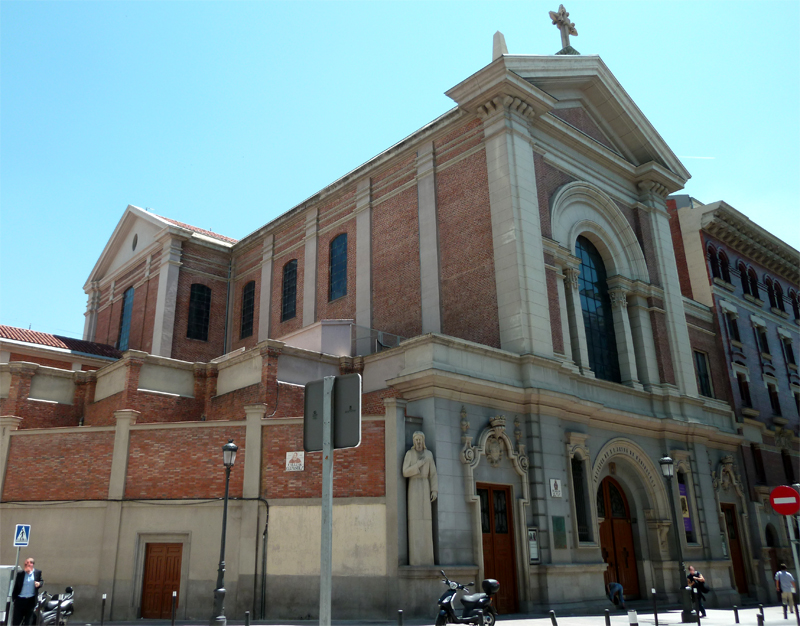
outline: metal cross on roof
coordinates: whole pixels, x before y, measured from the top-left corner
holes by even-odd
[[[562,48],[565,49],[569,48],[569,35],[577,36],[578,34],[574,23],[570,22],[568,13],[562,4],[557,12],[550,11],[549,14],[553,24],[557,26],[561,34]]]

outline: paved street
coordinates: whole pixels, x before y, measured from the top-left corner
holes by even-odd
[[[590,615],[570,615],[566,612],[556,616],[558,626],[604,626],[605,622],[604,614]],[[497,622],[502,622],[503,626],[552,626],[550,616],[522,616],[500,617]],[[707,618],[702,619],[701,626],[731,626],[736,623],[733,610],[707,609]],[[787,621],[783,619],[783,612],[780,606],[764,607],[765,626],[794,625],[798,624],[795,615],[789,613]],[[395,626],[396,621],[373,622],[369,621],[351,621],[333,620],[333,626]],[[758,608],[739,609],[739,624],[757,626]],[[663,626],[681,624],[680,611],[667,611],[658,615],[658,624]],[[317,621],[255,621],[251,624],[264,624],[270,626],[316,626]],[[611,614],[611,625],[616,626],[630,625],[629,615],[621,611],[616,611]],[[651,609],[638,614],[638,624],[650,626],[656,623]],[[430,626],[434,620],[406,619],[403,626]],[[141,626],[142,622],[105,622],[114,626]],[[166,626],[170,621],[147,620],[148,626]],[[175,622],[181,626],[191,626],[198,622]],[[242,621],[228,619],[229,624],[242,624]]]

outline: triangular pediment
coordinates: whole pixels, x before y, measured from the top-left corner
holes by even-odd
[[[105,278],[133,265],[137,259],[145,258],[161,245],[158,241],[167,229],[174,226],[164,218],[132,205],[128,205],[93,269],[87,281],[85,289],[93,282],[100,282]]]
[[[446,93],[465,110],[477,110],[482,97],[508,92],[513,96],[523,98],[524,84],[529,86],[528,96],[536,105],[538,116],[558,124],[565,123],[622,158],[636,168],[652,163],[668,171],[676,181],[686,181],[691,175],[598,56],[551,55],[545,56],[519,55],[503,55]]]

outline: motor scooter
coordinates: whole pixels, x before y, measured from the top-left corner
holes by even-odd
[[[499,590],[500,585],[497,580],[487,579],[482,582],[483,593],[469,594],[468,587],[474,586],[474,582],[464,585],[449,579],[443,570],[439,570],[444,577],[443,582],[448,588],[438,601],[440,610],[435,622],[436,626],[443,626],[447,624],[472,624],[476,626],[495,626],[496,612],[494,607],[491,603],[493,597]],[[461,602],[463,609],[460,617],[455,613],[454,600],[458,591],[464,591],[466,595],[461,596]]]
[[[67,626],[68,618],[73,614],[74,608],[74,591],[72,587],[67,587],[64,594],[48,594],[45,590],[39,593],[36,610],[36,614],[38,617],[37,626]]]

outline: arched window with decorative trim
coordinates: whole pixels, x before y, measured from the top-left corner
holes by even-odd
[[[730,269],[730,264],[727,256],[724,251],[719,251],[718,255],[720,272],[722,280],[723,280],[729,283],[731,282]]]
[[[773,281],[770,277],[766,277],[764,282],[766,287],[769,303],[771,308],[777,308],[777,304],[775,296],[774,286]]]
[[[800,300],[796,291],[789,291],[789,297],[791,304],[795,320],[796,319],[800,319]]]
[[[329,302],[347,295],[347,233],[342,233],[334,238],[331,242],[330,247],[329,272]]]
[[[757,299],[760,299],[760,295],[757,276],[753,268],[748,268],[748,277],[750,284],[750,295]]]
[[[707,247],[707,254],[710,265],[711,273],[713,278],[721,278],[720,272],[719,259],[717,255],[717,250],[713,245],[709,244]]]
[[[619,363],[613,316],[605,266],[602,257],[592,242],[580,235],[576,241],[576,254],[581,260],[578,285],[586,335],[587,349],[590,366],[596,377],[613,382],[621,382]]]
[[[282,288],[281,317],[281,322],[291,319],[296,317],[297,276],[297,259],[292,259],[283,266]]]
[[[776,308],[781,312],[785,312],[784,300],[783,291],[781,286],[776,279],[773,283],[774,296],[776,304]]]
[[[743,262],[739,262],[737,269],[740,277],[743,293],[746,295],[750,295],[750,285],[745,264]]]

